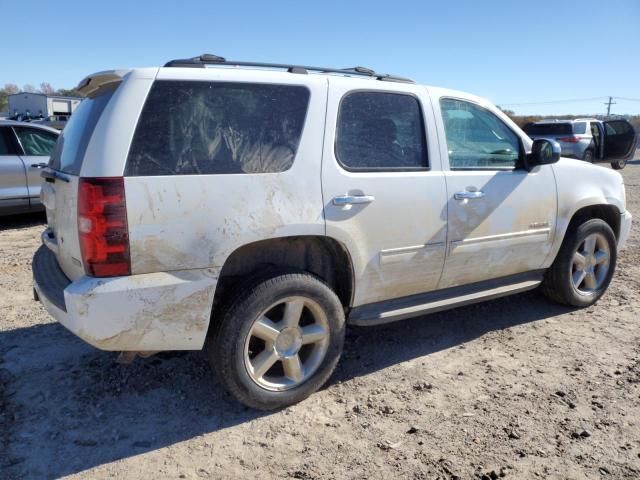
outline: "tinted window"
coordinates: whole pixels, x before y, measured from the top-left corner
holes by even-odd
[[[21,127],[13,127],[24,151],[25,155],[38,156],[49,156],[51,153],[56,143],[58,135],[38,129]]]
[[[6,128],[4,128],[0,127],[0,155],[10,155],[9,151],[8,144],[6,137],[6,132],[7,134]]]
[[[112,88],[101,92],[96,96],[82,100],[67,123],[59,137],[49,163],[51,168],[75,175],[79,174],[85,151],[98,121],[107,104],[116,90]]]
[[[285,171],[292,166],[299,144],[309,101],[309,92],[305,87],[267,84],[197,82],[181,81],[156,81],[150,92],[137,126],[127,163],[126,174],[131,176],[148,175],[252,173],[271,173]]]
[[[450,165],[450,169],[483,169],[514,168],[519,158],[520,146],[519,137],[495,115],[489,111],[477,105],[464,101],[452,99],[440,99],[441,108],[445,130]]]
[[[336,157],[346,169],[358,170],[424,169],[428,167],[426,149],[425,135],[421,110],[418,100],[413,96],[402,94],[375,92],[356,92],[347,95],[342,101],[338,118],[336,144]]]
[[[576,122],[574,123],[573,124],[573,133],[576,134],[585,134],[586,132],[586,122]]]
[[[572,125],[569,123],[541,123],[535,124],[529,124],[524,127],[524,131],[529,135],[547,135],[551,136],[560,135],[570,135],[573,133],[572,129]]]
[[[604,124],[606,129],[607,135],[613,135],[629,133],[631,132],[631,128],[630,124],[625,121],[619,120],[621,121],[609,121]]]

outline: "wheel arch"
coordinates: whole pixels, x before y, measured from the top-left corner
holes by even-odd
[[[354,291],[354,272],[351,258],[346,247],[331,237],[316,235],[308,236],[293,236],[265,239],[240,246],[227,257],[221,270],[215,292],[212,313],[212,323],[215,323],[216,310],[226,297],[228,292],[241,282],[259,272],[275,268],[287,268],[311,273],[326,282],[336,293],[345,309],[351,307]]]
[[[617,240],[619,239],[621,228],[621,216],[622,212],[617,204],[611,203],[607,203],[603,198],[599,201],[585,205],[578,206],[568,218],[563,222],[558,222],[558,229],[552,250],[546,260],[544,265],[544,269],[550,266],[556,258],[568,232],[585,221],[590,219],[597,218],[606,222],[612,229]]]

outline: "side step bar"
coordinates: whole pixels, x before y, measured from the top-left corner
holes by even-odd
[[[352,309],[348,319],[348,324],[360,326],[370,326],[383,324],[463,306],[508,295],[522,292],[536,288],[542,282],[544,270],[519,274],[492,280],[420,294],[360,306]]]

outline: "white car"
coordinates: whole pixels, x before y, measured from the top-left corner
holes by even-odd
[[[631,226],[622,177],[616,172],[575,160],[559,159],[559,145],[547,140],[532,141],[506,115],[485,100],[459,91],[424,86],[362,68],[338,69],[228,61],[217,56],[172,61],[161,67],[98,72],[81,81],[79,89],[87,97],[70,119],[44,176],[43,197],[49,223],[33,261],[35,292],[48,311],[69,330],[99,349],[145,354],[166,350],[200,350],[207,343],[212,365],[229,391],[245,404],[260,409],[278,408],[304,399],[328,380],[342,352],[345,324],[376,325],[536,288],[555,301],[582,307],[593,304],[607,289]]]

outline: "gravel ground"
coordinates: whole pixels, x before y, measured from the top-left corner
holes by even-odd
[[[45,219],[39,215],[0,219],[0,478],[299,478],[391,478],[440,479],[495,478],[640,478],[640,228],[635,228],[608,293],[593,308],[574,310],[546,302],[536,291],[383,327],[349,330],[343,360],[328,386],[303,403],[275,413],[260,413],[244,408],[224,393],[200,352],[166,353],[127,365],[115,364],[115,354],[90,348],[49,318],[39,303],[32,301],[30,263]],[[640,219],[640,155],[624,170],[629,210]]]

